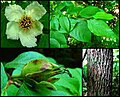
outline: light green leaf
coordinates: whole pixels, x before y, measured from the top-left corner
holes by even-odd
[[[57,18],[58,17],[52,17],[52,19],[50,21],[50,29],[58,30],[59,28],[59,22]]]
[[[74,30],[73,29],[78,22],[78,20],[72,19],[70,17],[69,21],[70,20],[71,27],[70,30]]]
[[[68,48],[70,46],[66,44],[65,45],[61,45],[61,48]]]
[[[12,76],[15,75],[20,75],[23,68],[21,66],[17,68],[12,72]]]
[[[17,92],[18,92],[19,88],[18,88],[13,84],[12,84],[8,87],[7,92],[8,96],[16,96]]]
[[[70,28],[70,24],[68,18],[64,16],[61,16],[59,20],[60,24],[60,25],[62,28],[63,29],[68,32],[69,32]]]
[[[59,33],[55,32],[50,31],[52,32],[50,32],[50,37],[55,39],[61,44],[67,44],[66,38],[65,38],[64,34]]]
[[[7,92],[3,90],[2,89],[1,96],[8,96]]]
[[[69,94],[63,91],[57,90],[50,90],[46,88],[42,87],[41,88],[39,91],[35,91],[32,87],[32,89],[28,88],[24,83],[20,88],[17,94],[17,96],[69,96]]]
[[[96,14],[96,13],[100,11],[101,10],[97,7],[93,6],[87,6],[87,7],[81,10],[80,12],[80,16],[87,18],[89,18]]]
[[[1,91],[5,88],[8,80],[8,78],[5,71],[3,64],[1,62]]]
[[[92,17],[96,19],[101,19],[110,20],[114,18],[115,17],[111,14],[109,14],[105,12],[98,12]]]
[[[71,36],[78,40],[79,41],[86,42],[90,42],[91,40],[91,33],[87,26],[87,25],[86,21],[82,20],[80,20],[79,24],[78,22],[75,28],[70,32],[70,36]]]
[[[52,38],[50,38],[50,48],[60,48],[60,44],[59,43],[56,39]]]
[[[47,59],[44,55],[43,55],[37,52],[31,51],[27,51],[29,52],[25,52],[21,54],[16,58],[12,61],[7,63],[5,66],[7,68],[20,68],[21,66],[21,68],[27,63],[33,60],[41,58],[42,59],[48,60]]]
[[[114,33],[110,27],[103,21],[102,20],[98,20],[92,19],[94,20],[90,19],[92,20],[87,20],[89,30],[94,34],[98,36],[101,36],[109,38],[116,38],[116,37]]]

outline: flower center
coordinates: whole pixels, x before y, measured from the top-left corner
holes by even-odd
[[[19,24],[20,28],[24,29],[25,31],[31,29],[32,27],[32,22],[33,22],[31,18],[32,17],[24,16],[23,16],[20,21]]]

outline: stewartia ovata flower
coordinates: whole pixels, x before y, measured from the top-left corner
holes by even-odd
[[[7,24],[6,32],[7,38],[7,39],[11,39],[16,40],[20,39],[22,45],[28,47],[34,47],[38,45],[36,43],[37,39],[35,37],[41,34],[42,34],[43,26],[43,24],[42,23],[38,21],[46,12],[45,8],[36,1],[35,1],[29,5],[25,8],[25,10],[22,9],[21,6],[17,5],[16,4],[7,6],[5,10],[5,14],[6,18],[10,21]]]

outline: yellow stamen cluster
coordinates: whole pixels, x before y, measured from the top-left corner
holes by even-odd
[[[26,31],[32,28],[32,24],[33,22],[31,18],[32,17],[24,16],[23,16],[20,21],[19,24],[20,28],[24,29]]]

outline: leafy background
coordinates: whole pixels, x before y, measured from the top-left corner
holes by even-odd
[[[50,1],[50,47],[53,48],[77,48],[82,48],[97,47],[114,48],[118,48],[119,44],[119,20],[119,14],[118,10],[117,12],[115,11],[120,9],[119,8],[118,1],[115,0],[111,1],[96,1],[92,0],[90,1]]]
[[[11,40],[9,39],[8,41],[6,34],[5,35],[6,30],[6,26],[8,22],[8,21],[5,16],[4,13],[5,15],[5,10],[6,6],[10,5],[9,4],[8,2],[5,2],[1,3],[1,47],[4,48],[17,48],[15,47],[20,48],[25,48],[21,45],[20,40]],[[47,12],[40,20],[40,21],[44,26],[43,30],[43,34],[38,36],[37,37],[37,47],[35,48],[49,48],[49,6],[48,8],[49,4],[48,1],[43,1],[45,2],[39,1],[38,2],[44,6],[47,11]],[[10,4],[15,4],[20,5],[23,9],[27,7],[26,6],[32,3],[34,1],[10,1]]]
[[[40,87],[39,86],[40,90],[39,92],[36,92],[31,89],[30,89],[24,82],[20,88],[17,87],[13,84],[12,84],[6,88],[7,85],[5,84],[8,84],[8,77],[12,75],[19,74],[21,73],[21,69],[22,69],[24,65],[32,60],[34,60],[40,58],[47,60],[50,62],[55,63],[59,65],[63,65],[64,66],[64,64],[56,62],[58,61],[53,58],[54,54],[55,56],[54,52],[50,53],[50,54],[47,58],[45,55],[47,54],[41,54],[47,51],[47,52],[51,52],[52,50],[44,49],[34,49],[33,51],[26,49],[21,49],[21,52],[19,49],[19,52],[11,54],[14,55],[9,58],[9,52],[11,50],[6,49],[6,51],[5,51],[5,49],[1,51],[3,52],[8,52],[6,54],[4,53],[2,55],[2,60],[3,58],[1,65],[1,82],[2,86],[1,90],[2,94],[0,95],[5,96],[5,95],[8,96],[78,96],[82,95],[82,70],[83,69],[79,68],[81,64],[80,60],[79,59],[79,64],[72,66],[75,68],[71,68],[71,66],[67,65],[65,65],[65,67],[69,70],[72,75],[72,78],[69,77],[68,74],[60,74],[55,76],[58,78],[60,78],[61,79],[54,83],[55,87],[56,85],[57,90],[49,90],[45,88]],[[66,49],[68,50],[64,49],[66,50],[62,50],[62,52],[66,52],[66,53],[70,52],[73,53],[72,50]],[[64,58],[67,57],[70,59],[74,58],[70,56],[68,57],[68,55],[70,54],[66,54],[65,53]],[[59,59],[62,55],[57,55]],[[11,49],[12,52],[14,52],[14,49]],[[77,57],[78,57],[82,54],[79,55],[78,53]],[[72,64],[72,65],[77,64],[75,63],[73,64],[73,61]],[[8,55],[8,56],[5,57],[4,55]],[[78,51],[80,53],[81,53],[79,49]],[[57,52],[59,50],[57,49],[56,49]],[[42,52],[42,53],[38,53],[38,52]],[[64,62],[67,63],[67,62],[68,61]],[[18,51],[17,49],[16,51]],[[61,61],[63,61],[62,59]],[[50,57],[51,56],[53,57]]]

